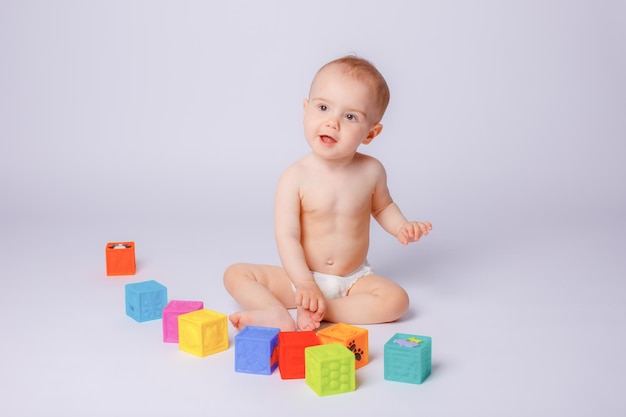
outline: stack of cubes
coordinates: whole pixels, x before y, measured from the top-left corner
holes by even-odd
[[[173,300],[168,303],[167,298],[167,287],[153,280],[125,285],[126,305],[126,314],[138,322],[163,319],[163,342],[177,343],[182,351],[201,357],[207,356],[228,349],[228,334],[227,317],[223,314],[203,308],[203,301],[191,301]]]
[[[240,372],[270,375],[278,366],[282,379],[305,379],[306,384],[320,396],[350,392],[356,389],[355,369],[368,363],[368,330],[340,323],[319,331],[282,332],[278,329],[254,326],[245,327],[235,338],[235,371]]]

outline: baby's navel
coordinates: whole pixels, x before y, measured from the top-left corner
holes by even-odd
[[[328,259],[326,263],[328,263],[326,264],[330,266],[334,265],[334,260],[330,259]]]

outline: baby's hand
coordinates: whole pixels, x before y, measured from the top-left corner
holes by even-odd
[[[320,322],[323,317],[326,309],[325,300],[321,291],[315,281],[307,281],[296,284],[295,301],[297,307],[301,307],[313,313],[316,317],[319,316]]]
[[[429,231],[432,230],[432,226],[430,222],[407,222],[402,225],[400,230],[397,235],[397,239],[401,244],[406,245],[411,242],[417,241],[424,235],[428,235]]]

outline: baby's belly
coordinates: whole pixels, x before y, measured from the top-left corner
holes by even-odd
[[[365,236],[357,239],[324,239],[303,242],[303,247],[305,251],[305,256],[310,270],[327,274],[342,276],[349,274],[364,264],[367,256],[369,241],[369,237]]]

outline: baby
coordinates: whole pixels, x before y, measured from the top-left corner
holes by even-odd
[[[361,58],[349,56],[326,63],[316,74],[311,85],[308,99],[304,99],[303,132],[312,152],[287,168],[281,176],[276,189],[274,214],[275,236],[282,266],[239,264],[231,265],[224,273],[225,288],[244,309],[229,316],[233,326],[240,330],[249,325],[276,327],[282,330],[313,330],[319,327],[322,320],[352,324],[371,324],[395,321],[408,310],[409,299],[404,289],[392,281],[376,274],[367,262],[371,216],[403,245],[417,241],[433,228],[429,222],[408,221],[391,198],[384,168],[377,159],[356,151],[361,144],[368,144],[381,133],[383,127],[380,123],[390,98],[386,81],[372,64]],[[297,308],[295,323],[287,309]]]

